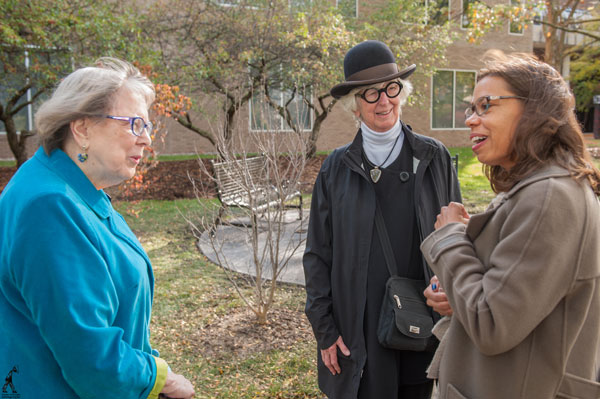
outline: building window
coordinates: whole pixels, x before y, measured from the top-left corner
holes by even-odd
[[[510,34],[521,35],[523,34],[524,30],[523,22],[516,22],[511,19],[509,27],[509,32]],[[520,0],[510,0],[510,2],[511,6],[515,7],[520,5],[521,4]]]
[[[431,125],[432,129],[466,129],[464,110],[471,104],[471,99],[475,84],[476,72],[471,71],[441,70],[436,72],[432,79],[432,88]]]
[[[310,6],[311,6],[312,0],[289,0],[289,4],[290,8],[295,9],[304,9]]]
[[[70,52],[63,50],[44,51],[30,45],[27,50],[9,52],[5,53],[7,65],[0,61],[0,104],[4,104],[19,90],[23,88],[30,78],[35,82],[43,80],[37,71],[50,68],[56,71],[58,76],[64,76],[72,69]],[[34,99],[33,103],[25,106],[13,117],[17,132],[33,129],[33,117],[38,108],[49,96],[48,92],[36,96],[39,87],[35,83],[25,94],[19,98],[13,109]],[[6,134],[4,124],[0,124],[0,134]]]
[[[25,85],[22,75],[10,77],[5,75],[5,79],[0,82],[0,104],[5,105],[14,92]],[[31,104],[23,108],[13,117],[17,131],[30,130],[33,128],[33,110]],[[33,94],[31,89],[29,89],[25,96],[21,97],[15,106],[18,106],[30,100]],[[0,134],[6,134],[5,128],[4,124],[0,124]],[[0,68],[4,68],[4,65],[0,64]]]
[[[238,6],[239,4],[239,0],[216,0],[216,4],[227,7]]]
[[[425,0],[426,14],[426,20],[427,24],[432,25],[442,25],[449,21],[449,0]]]
[[[215,0],[215,4],[222,7],[237,7],[242,6],[249,9],[253,9],[257,10],[266,8],[261,2],[249,0]],[[312,5],[312,0],[288,0],[288,4],[291,9],[301,10],[307,8]]]
[[[336,0],[336,5],[340,12],[343,16],[348,17],[356,18],[358,15],[358,0]]]
[[[264,97],[264,93],[255,93],[250,102],[250,129],[253,131],[289,131],[293,130],[289,125],[284,118],[280,116],[277,110],[270,106]],[[287,107],[291,114],[292,124],[296,127],[303,131],[310,131],[312,128],[312,114],[310,109],[303,100],[303,98],[300,94],[285,90],[273,89],[269,89],[269,93],[274,102],[283,107]]]
[[[462,0],[462,7],[461,24],[461,28],[464,29],[468,29],[471,25],[471,23],[469,13],[472,4],[473,4],[478,0]]]

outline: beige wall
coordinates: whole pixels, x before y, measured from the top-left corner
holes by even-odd
[[[7,141],[6,135],[3,131],[0,135],[0,160],[14,160],[14,158]],[[28,138],[27,145],[27,152],[29,156],[33,155],[39,146],[39,144],[36,136]],[[3,128],[3,125],[0,125],[0,129]]]

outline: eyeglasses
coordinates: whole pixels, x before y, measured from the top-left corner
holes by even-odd
[[[379,101],[381,93],[385,92],[388,98],[394,98],[398,96],[402,90],[403,86],[400,82],[394,81],[389,83],[383,88],[379,89],[375,88],[369,88],[357,96],[359,96],[368,103],[375,103]]]
[[[139,117],[130,117],[118,116],[104,115],[104,117],[115,120],[126,121],[130,123],[131,130],[132,134],[139,137],[143,134],[145,129],[150,138],[153,128],[153,124],[150,122],[145,122],[143,118]]]
[[[491,105],[490,101],[494,100],[507,99],[519,99],[526,100],[527,98],[519,96],[484,96],[479,98],[467,108],[465,110],[465,115],[466,119],[470,118],[475,112],[478,116],[482,116],[487,113]]]

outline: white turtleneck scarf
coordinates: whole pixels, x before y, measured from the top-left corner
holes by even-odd
[[[361,126],[363,141],[363,148],[369,161],[380,168],[384,168],[392,164],[399,155],[403,146],[404,134],[399,120],[391,129],[385,132],[377,132],[372,130],[362,121]],[[385,159],[385,164],[381,165],[384,161]]]

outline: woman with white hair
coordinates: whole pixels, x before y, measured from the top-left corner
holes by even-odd
[[[432,275],[419,250],[420,242],[433,230],[438,209],[452,201],[461,202],[460,190],[450,156],[446,148],[436,140],[416,134],[400,120],[402,105],[410,93],[411,85],[406,79],[416,69],[415,64],[399,70],[392,52],[385,44],[377,41],[366,41],[350,49],[344,59],[345,82],[332,87],[331,94],[343,102],[361,124],[352,143],[337,149],[325,160],[317,178],[313,192],[306,250],[303,258],[307,294],[306,313],[312,325],[319,349],[318,360],[319,386],[330,399],[367,398],[430,398],[433,382],[427,379],[425,370],[432,357],[432,351],[398,350],[383,346],[378,340],[377,329],[387,280],[390,276],[380,233],[376,225],[376,207],[381,212],[392,249],[396,275],[420,281],[424,289]]]
[[[157,398],[161,395],[174,398],[191,398],[195,394],[191,383],[181,375],[175,374],[151,347],[149,327],[154,286],[154,278],[150,261],[141,245],[122,217],[113,208],[103,189],[120,183],[133,176],[146,146],[151,144],[152,125],[149,121],[148,110],[155,97],[153,84],[130,64],[116,59],[102,57],[95,66],[78,69],[60,83],[50,99],[42,105],[36,115],[36,128],[43,147],[15,173],[0,198],[0,373],[18,365],[19,371],[12,381],[21,398],[115,398],[126,399]]]

